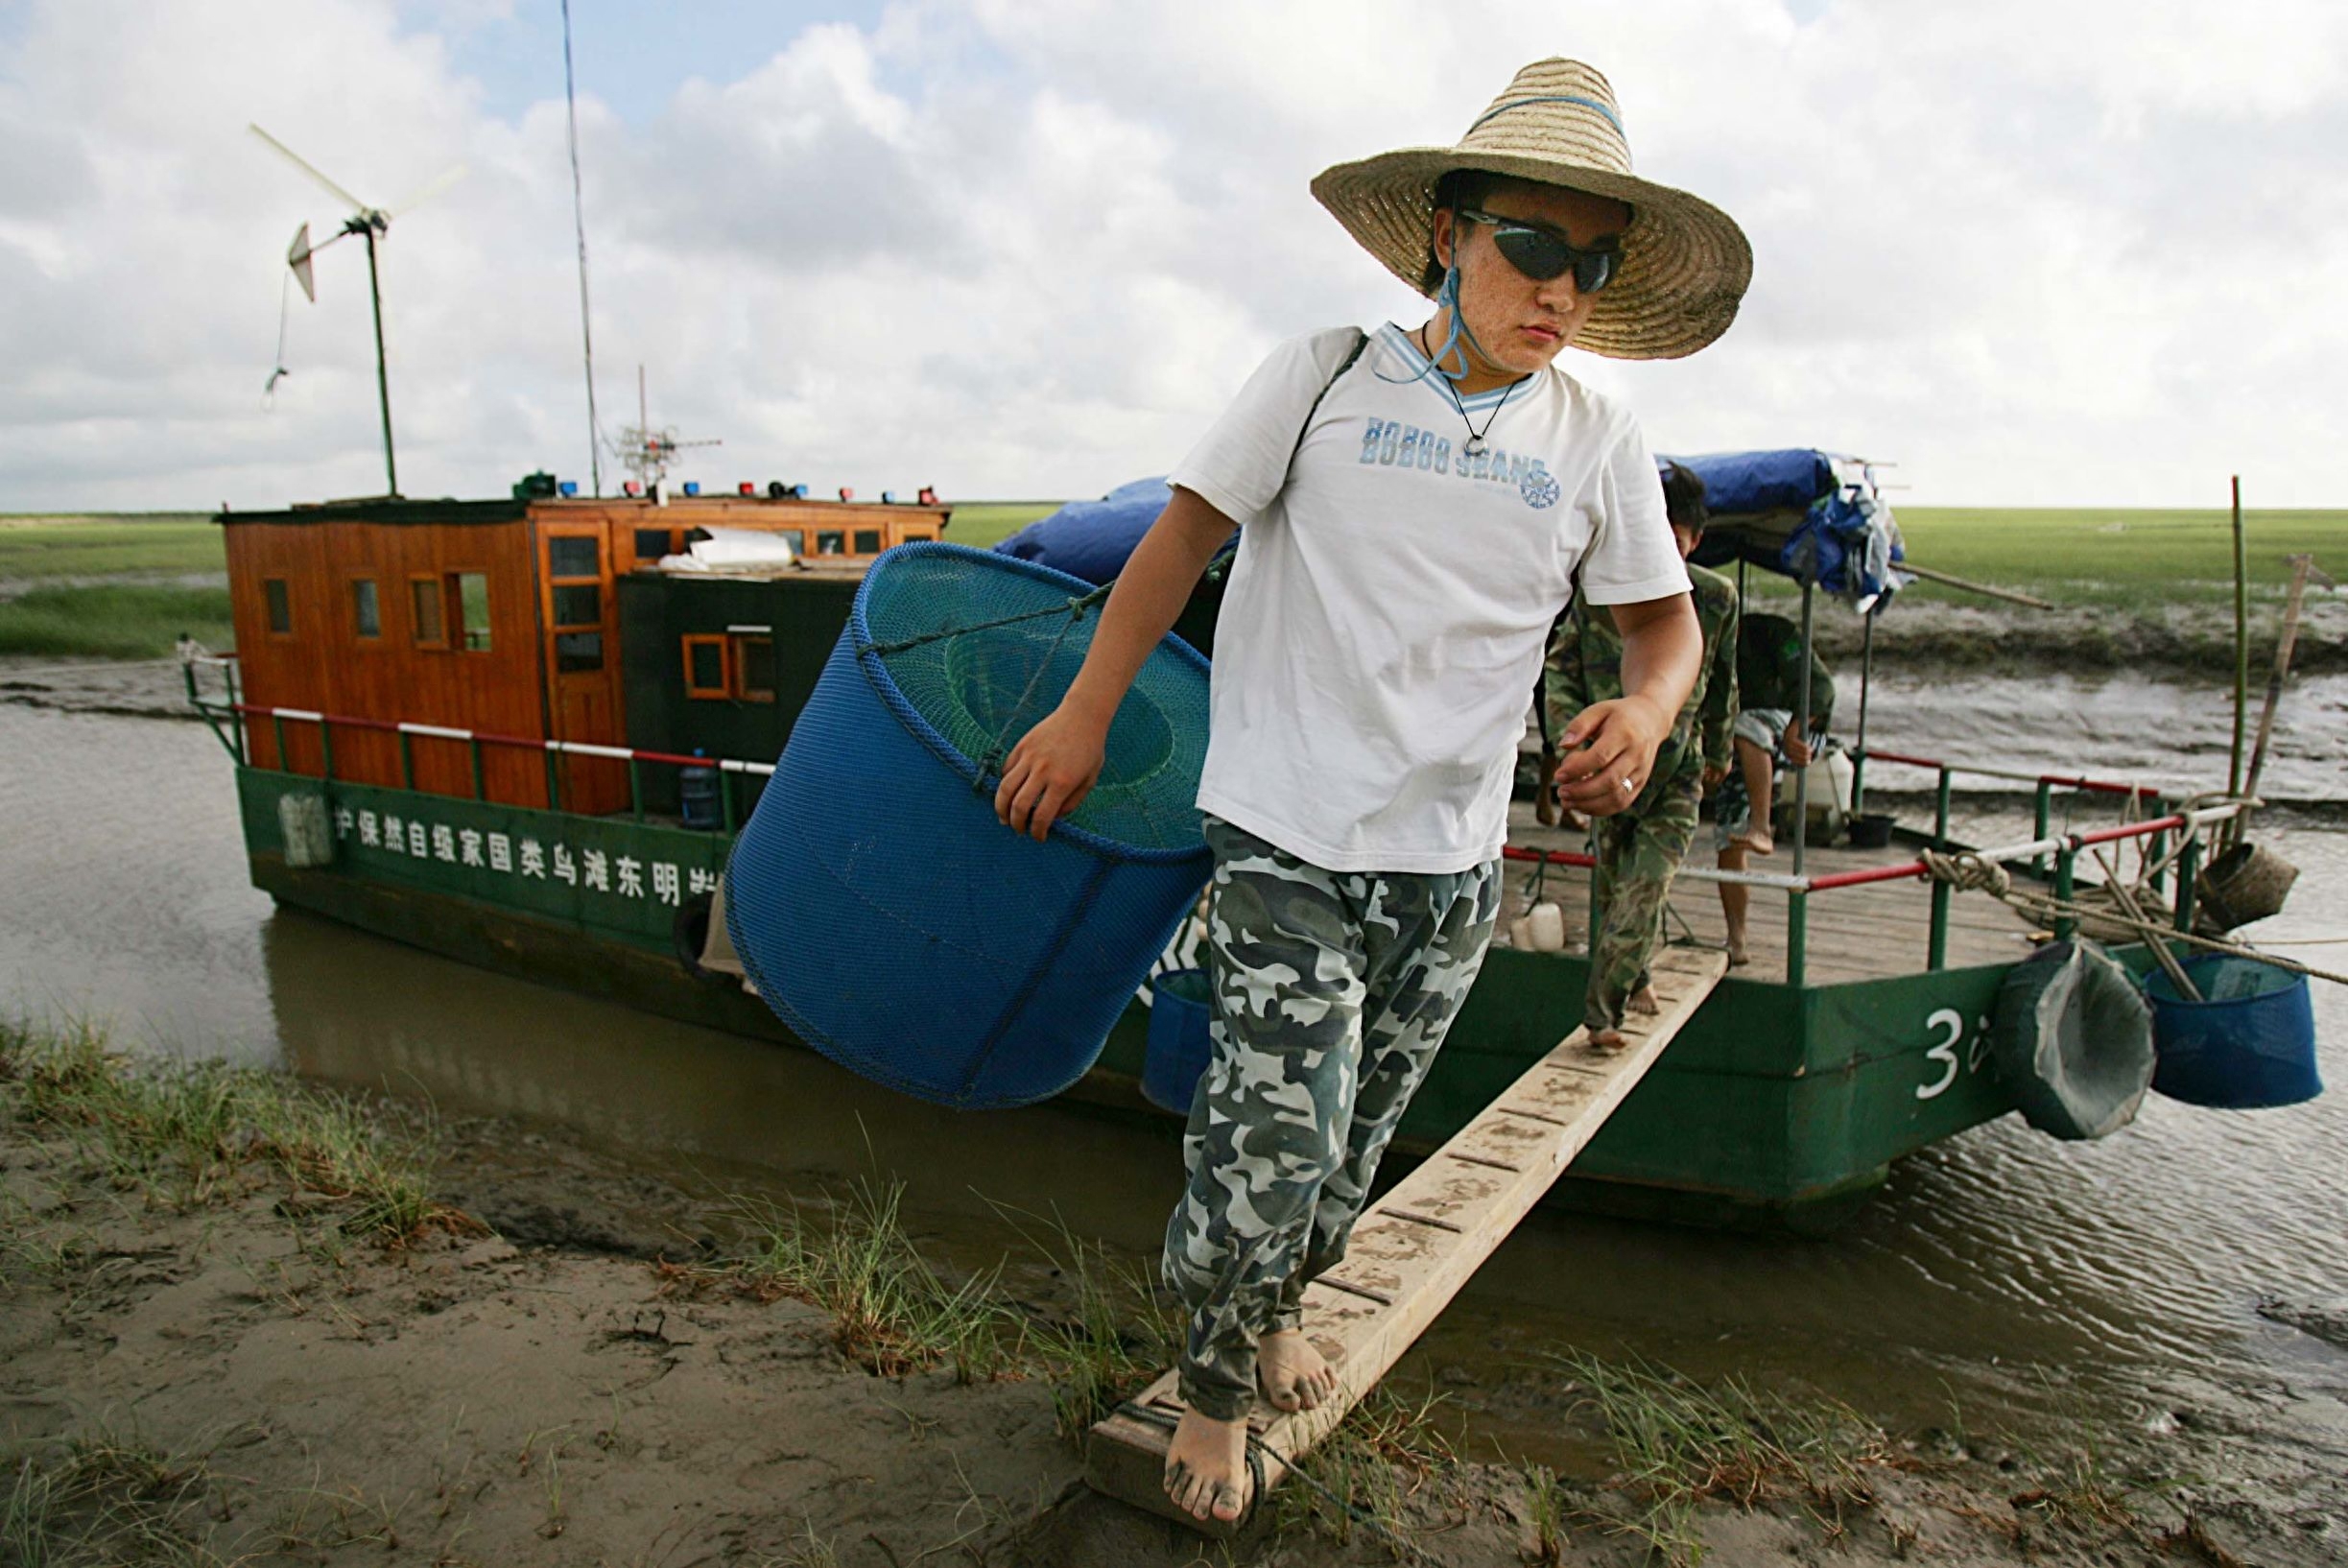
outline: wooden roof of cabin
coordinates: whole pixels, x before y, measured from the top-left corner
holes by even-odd
[[[747,528],[821,526],[826,520],[871,516],[949,518],[952,507],[942,504],[786,498],[723,494],[690,497],[674,495],[664,503],[631,497],[459,500],[454,498],[388,500],[373,498],[297,505],[286,510],[220,512],[212,519],[219,524],[309,525],[356,522],[399,526],[507,523],[532,515],[558,520],[568,513],[594,515],[639,512],[648,526],[655,520],[670,526],[701,525]]]

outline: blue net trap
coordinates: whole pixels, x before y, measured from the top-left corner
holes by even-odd
[[[1002,762],[1020,736],[1056,706],[1081,664],[1098,619],[1100,596],[1079,579],[992,553],[924,541],[887,552],[870,567],[842,635],[732,855],[725,883],[728,930],[749,978],[784,1024],[835,1061],[877,1081],[937,1103],[971,1108],[1029,1105],[1068,1087],[1094,1062],[1110,1029],[1194,902],[1211,867],[1195,801],[1207,736],[1207,661],[1171,635],[1150,655],[1112,722],[1101,781],[1043,844],[1009,830],[991,804]]]
[[[2228,955],[2209,955],[2184,960],[2181,967],[2203,1000],[2185,999],[2164,971],[2149,974],[2145,987],[2152,1009],[2158,1057],[2151,1087],[2167,1096],[2199,1105],[2222,1108],[2265,1108],[2302,1103],[2323,1092],[2315,1057],[2313,1014],[2307,977],[2253,960]]]

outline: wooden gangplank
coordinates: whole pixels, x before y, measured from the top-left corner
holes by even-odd
[[[1302,1330],[1338,1373],[1337,1393],[1312,1412],[1281,1413],[1259,1397],[1248,1422],[1259,1440],[1266,1492],[1336,1426],[1396,1363],[1595,1134],[1726,972],[1726,955],[1711,950],[1668,947],[1657,955],[1650,971],[1661,1012],[1625,1020],[1629,1047],[1612,1056],[1594,1053],[1578,1028],[1361,1217],[1343,1261],[1306,1289]],[[1169,1370],[1133,1401],[1156,1420],[1121,1411],[1092,1427],[1087,1447],[1087,1481],[1099,1491],[1216,1536],[1230,1537],[1246,1526],[1200,1522],[1172,1504],[1161,1480],[1174,1420],[1183,1413],[1175,1374]]]

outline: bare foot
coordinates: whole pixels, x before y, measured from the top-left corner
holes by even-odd
[[[1743,934],[1731,934],[1727,941],[1727,951],[1728,964],[1731,968],[1745,966],[1750,963],[1749,952]]]
[[[1253,1501],[1248,1495],[1251,1480],[1245,1461],[1246,1420],[1218,1421],[1186,1408],[1168,1449],[1164,1480],[1165,1490],[1175,1505],[1198,1520],[1236,1523]]]
[[[1628,997],[1625,1004],[1628,1010],[1647,1015],[1657,1015],[1660,1011],[1660,1003],[1652,985],[1642,987]]]
[[[1773,837],[1768,828],[1755,824],[1732,839],[1732,843],[1742,845],[1754,854],[1764,856],[1773,855],[1774,849]]]
[[[1264,1335],[1258,1344],[1258,1384],[1268,1401],[1282,1412],[1312,1411],[1336,1392],[1337,1379],[1334,1370],[1299,1329],[1286,1329]]]
[[[1618,1053],[1627,1048],[1629,1040],[1619,1029],[1610,1028],[1591,1032],[1586,1043],[1589,1050],[1603,1054]]]

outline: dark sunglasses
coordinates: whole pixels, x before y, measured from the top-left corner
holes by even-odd
[[[1497,249],[1515,269],[1533,281],[1551,281],[1571,270],[1577,290],[1583,295],[1598,293],[1615,276],[1621,261],[1619,241],[1610,239],[1598,247],[1577,249],[1551,231],[1474,208],[1457,208],[1458,219],[1492,226]]]

